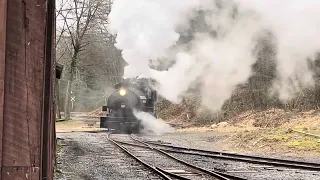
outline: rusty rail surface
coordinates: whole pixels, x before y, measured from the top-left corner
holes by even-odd
[[[198,170],[205,173],[222,180],[246,180],[243,178],[228,174],[227,173],[214,170],[209,170],[187,162],[169,154],[163,150],[156,147],[152,146],[147,143],[136,138],[132,135],[130,135],[130,137],[131,139],[144,145],[148,148],[154,150],[171,158],[172,159],[176,160],[176,161]]]
[[[1,0],[0,3],[0,107],[0,161],[1,165],[0,180],[26,180],[53,179],[53,163],[55,143],[55,130],[53,106],[54,66],[52,55],[52,46],[54,26],[53,8],[55,0]]]
[[[110,137],[111,134],[108,134],[107,137],[107,139],[123,151],[130,156],[143,165],[147,168],[151,170],[155,173],[159,175],[161,177],[167,180],[171,180],[171,178],[165,174],[164,170],[163,170],[157,167],[151,166],[153,165],[148,164],[133,154],[131,152],[121,145],[116,141],[111,138]]]
[[[239,154],[223,152],[216,151],[212,151],[200,149],[190,148],[178,146],[163,144],[155,142],[149,142],[144,140],[140,140],[143,142],[150,145],[164,147],[163,151],[174,153],[180,153],[184,154],[195,155],[220,159],[239,161],[258,164],[263,164],[281,167],[284,167],[298,169],[302,169],[315,171],[319,171],[320,169],[320,164],[318,163],[299,161],[274,158],[258,156]]]

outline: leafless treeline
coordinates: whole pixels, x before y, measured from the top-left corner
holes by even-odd
[[[107,27],[108,21],[107,16],[111,9],[112,0],[60,0],[56,10],[57,27],[56,38],[56,61],[64,65],[63,75],[56,90],[57,110],[59,118],[61,118],[60,111],[66,112],[66,119],[70,118],[70,107],[77,111],[82,110],[86,111],[95,109],[100,107],[105,101],[104,97],[113,86],[120,81],[123,73],[124,62],[121,56],[121,52],[114,47],[115,37],[109,33]],[[255,74],[246,84],[239,86],[232,96],[224,105],[219,117],[224,117],[231,116],[243,111],[248,110],[266,109],[276,107],[281,108],[305,110],[306,109],[318,109],[320,104],[320,93],[319,78],[317,78],[316,86],[305,90],[298,94],[296,98],[289,102],[283,103],[271,96],[269,90],[275,77],[276,70],[274,45],[272,43],[272,36],[270,35],[261,40],[256,50],[257,60],[253,67]],[[206,28],[201,22],[201,13],[198,18],[192,24],[193,31],[188,32],[184,34],[178,43],[188,43],[192,38],[194,32],[200,32]],[[167,69],[172,63],[163,64],[163,69]],[[72,106],[71,99],[75,95],[75,101]],[[314,64],[314,70],[317,72],[316,64]],[[212,32],[213,37],[216,32]],[[318,73],[314,74],[318,77]],[[191,111],[195,111],[194,107]]]
[[[56,61],[64,65],[63,75],[56,89],[57,112],[58,118],[61,118],[61,111],[65,112],[65,118],[69,120],[71,108],[77,111],[88,111],[101,106],[104,101],[104,94],[117,82],[122,78],[124,62],[121,56],[121,52],[114,47],[114,41],[115,37],[108,33],[107,24],[108,24],[107,17],[110,11],[112,2],[111,0],[61,0],[57,3],[56,12],[57,29],[56,36]]]
[[[188,116],[180,115],[185,119],[191,119],[195,121],[215,122],[225,120],[238,114],[245,111],[255,111],[264,110],[272,108],[278,108],[293,111],[316,110],[320,108],[320,76],[319,70],[320,66],[320,58],[312,63],[310,60],[309,70],[313,72],[315,80],[315,87],[300,87],[302,91],[299,91],[292,100],[285,102],[280,101],[276,96],[271,93],[273,83],[276,77],[276,46],[272,32],[266,31],[264,36],[257,40],[257,44],[255,49],[252,53],[257,59],[256,63],[252,66],[253,75],[245,84],[238,86],[229,99],[224,104],[220,112],[213,112],[205,108],[204,108],[199,111],[200,101],[201,98],[196,96],[197,89],[197,85],[189,89],[193,93],[189,97],[183,100],[181,104],[175,107],[179,109],[184,108],[183,112],[187,112]],[[207,31],[200,13],[192,23],[191,21],[192,28],[179,42],[183,44],[188,44],[193,37],[195,33],[201,32],[203,30]],[[174,109],[177,113],[176,109],[171,107],[171,103],[166,101],[160,104],[162,109]],[[211,34],[215,38],[216,32],[212,31]],[[166,108],[162,106],[168,106]]]

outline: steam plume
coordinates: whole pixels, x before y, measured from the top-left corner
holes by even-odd
[[[140,112],[134,111],[134,115],[139,119],[142,124],[144,128],[142,131],[142,132],[147,133],[152,133],[158,135],[164,134],[164,133],[168,132],[173,131],[173,129],[170,125],[166,124],[163,120],[159,119],[156,119],[155,117],[148,113],[144,112]]]
[[[158,92],[167,99],[177,103],[193,83],[201,81],[199,88],[202,98],[202,103],[213,110],[218,110],[229,97],[238,85],[245,83],[252,74],[251,67],[257,60],[253,51],[259,38],[264,35],[265,30],[271,31],[276,41],[276,47],[277,77],[274,81],[273,90],[283,101],[292,98],[294,94],[300,91],[302,87],[312,86],[314,84],[312,72],[309,68],[307,59],[313,62],[320,47],[320,38],[318,31],[320,24],[320,0],[264,0],[231,0],[225,1],[219,0],[115,0],[110,15],[110,29],[117,34],[117,48],[121,49],[123,57],[129,65],[125,70],[125,76],[129,77],[141,75],[155,79],[159,82]],[[205,28],[199,32],[195,32],[187,46],[180,46],[177,42],[183,33],[188,32],[191,26],[190,20],[199,15],[195,12],[203,12]],[[166,71],[158,71],[149,68],[149,59],[164,61],[174,58],[175,64]],[[172,57],[172,48],[175,52]]]

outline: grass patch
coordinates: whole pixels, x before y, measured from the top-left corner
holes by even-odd
[[[311,137],[302,137],[300,138],[295,140],[291,140],[286,143],[287,146],[291,148],[294,148],[300,150],[308,150],[319,151],[320,153],[320,141],[319,143],[318,139]]]
[[[253,131],[245,131],[237,134],[236,137],[237,139],[241,139],[245,141],[250,141],[255,139],[261,137],[261,133],[263,136],[263,133],[259,132],[261,131],[255,130]]]
[[[236,143],[240,143],[243,147],[272,147],[273,149],[280,148],[287,148],[299,150],[311,151],[315,151],[320,152],[320,139],[315,137],[305,135],[294,132],[289,131],[288,128],[277,128],[273,129],[271,128],[269,129],[263,129],[251,131],[245,131],[237,134],[233,139]],[[307,128],[301,127],[298,129],[314,134],[319,134],[319,128]]]
[[[284,141],[289,139],[290,137],[288,135],[278,134],[274,134],[276,135],[269,136],[268,139],[275,141]]]
[[[55,173],[62,173],[62,170],[58,168],[55,168]]]
[[[56,145],[56,152],[59,153],[61,152],[62,148],[62,146],[60,142],[58,141]]]
[[[56,153],[60,153],[62,149],[62,145],[60,141],[57,141],[56,146]],[[61,174],[62,172],[62,170],[56,166],[58,166],[58,164],[56,164],[54,168],[54,174]]]

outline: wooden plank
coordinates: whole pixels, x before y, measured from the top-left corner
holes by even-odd
[[[53,175],[54,139],[54,133],[53,98],[52,94],[54,85],[52,80],[54,80],[52,51],[48,51],[52,48],[52,36],[50,40],[49,45],[45,43],[47,40],[46,33],[46,3],[52,4],[53,0],[10,0],[6,7],[5,0],[0,1],[0,91],[0,151],[1,175],[3,180],[20,179],[38,180],[41,177],[49,180],[53,179]],[[43,126],[42,122],[46,122],[46,131],[42,130]],[[3,15],[6,11],[7,10],[7,19]],[[45,149],[41,144],[46,141]],[[49,59],[45,49],[50,53]],[[47,28],[53,28],[51,23]],[[47,164],[42,164],[43,158]],[[47,151],[43,156],[42,151]],[[45,103],[47,108],[43,109]],[[3,125],[1,124],[3,119]]]
[[[25,31],[26,31],[26,75],[27,83],[26,85],[28,94],[27,121],[29,129],[29,138],[30,154],[31,166],[40,166],[41,156],[41,138],[42,114],[44,78],[44,57],[45,49],[44,51],[45,39],[45,30],[46,0],[28,0],[26,6],[26,18],[28,19]]]
[[[1,0],[0,3],[0,166],[2,163],[2,147],[3,127],[3,122],[4,118],[3,114],[4,108],[3,110],[4,104],[4,92],[5,72],[5,61],[6,55],[5,57],[6,47],[6,32],[7,4],[7,0]],[[0,169],[0,173],[1,175],[1,167]],[[2,180],[1,176],[0,176],[0,180]]]
[[[3,167],[1,177],[2,175],[3,180],[39,180],[39,171],[40,173],[39,167]]]
[[[42,153],[42,168],[41,177],[49,180],[53,180],[54,157],[55,153],[54,149],[55,147],[55,128],[54,99],[53,100],[55,78],[54,73],[55,69],[54,58],[54,51],[53,46],[54,48],[55,20],[55,0],[48,0],[47,3],[46,29],[45,60],[45,76],[44,87],[43,92],[44,90],[43,115],[43,127],[42,132],[43,130],[42,138],[43,142]]]
[[[31,160],[27,153],[30,151],[28,144],[28,126],[25,122],[27,102],[27,97],[25,73],[25,48],[24,15],[26,3],[20,0],[8,0],[7,26],[6,47],[5,84],[4,104],[3,141],[3,148],[2,153],[3,157],[2,162],[2,166],[27,166]]]
[[[41,130],[43,94],[44,58],[45,26],[45,0],[10,0],[8,3],[8,15],[6,53],[7,51],[5,71],[6,70],[5,82],[3,136],[3,154],[2,166],[9,167],[17,166],[26,167],[32,166],[36,167],[40,167],[41,153]]]

